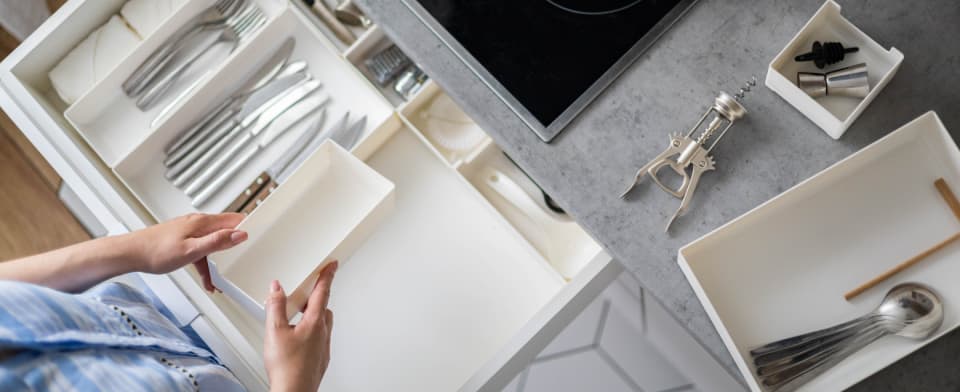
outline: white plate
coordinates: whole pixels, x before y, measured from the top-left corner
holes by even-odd
[[[910,281],[925,283],[941,294],[945,308],[945,320],[936,338],[960,325],[960,285],[955,284],[960,268],[956,260],[960,246],[953,244],[847,303],[843,294],[960,230],[960,224],[932,184],[942,176],[955,190],[960,191],[960,151],[934,112],[928,112],[878,141],[709,234],[680,249],[678,262],[753,391],[762,391],[747,365],[749,349],[775,340],[846,321],[872,310],[891,286]],[[897,337],[886,337],[857,353],[801,388],[806,391],[843,390],[934,340],[920,342]]]

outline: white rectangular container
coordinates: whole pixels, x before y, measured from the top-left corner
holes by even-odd
[[[374,231],[392,209],[394,185],[388,180],[333,142],[328,140],[307,160],[298,168],[297,172],[274,191],[237,229],[247,231],[250,239],[241,245],[209,257],[210,269],[215,285],[258,319],[265,320],[264,306],[270,282],[276,278],[287,291],[287,314],[290,319],[305,306],[321,269],[332,260],[346,261]]]
[[[838,391],[847,388],[960,326],[960,285],[955,284],[960,265],[955,262],[960,246],[953,244],[848,302],[843,294],[959,231],[960,224],[932,184],[938,177],[960,190],[960,151],[935,113],[928,112],[874,143],[740,217],[680,249],[677,260],[753,392],[762,390],[748,365],[750,348],[852,319],[872,310],[892,286],[906,281],[927,284],[942,296],[946,315],[942,326],[933,337],[922,342],[891,336],[875,342],[800,388],[804,391]]]
[[[769,64],[765,84],[812,121],[834,139],[839,139],[847,129],[859,116],[894,76],[903,60],[903,54],[895,48],[885,49],[840,14],[841,7],[832,0],[827,0],[823,5],[786,46]],[[797,72],[812,72],[821,73],[860,63],[867,63],[870,91],[864,99],[828,96],[814,99],[801,90],[796,84]],[[843,61],[818,70],[812,62],[795,62],[794,57],[800,54],[809,52],[814,41],[827,42],[840,42],[846,47],[859,47],[859,52],[847,53]]]

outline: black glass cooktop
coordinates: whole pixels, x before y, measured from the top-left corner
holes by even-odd
[[[693,0],[408,0],[417,2],[422,8],[410,6],[415,12],[428,13],[434,20],[421,16],[500,96],[519,115],[547,142],[551,139],[690,5]]]

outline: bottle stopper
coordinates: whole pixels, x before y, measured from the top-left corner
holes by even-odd
[[[827,65],[836,63],[843,60],[846,53],[853,53],[858,51],[859,47],[851,47],[845,48],[840,42],[828,42],[822,43],[816,40],[812,46],[811,52],[802,54],[795,57],[795,61],[800,62],[809,61],[813,61],[817,68],[823,69]]]

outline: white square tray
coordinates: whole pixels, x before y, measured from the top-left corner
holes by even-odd
[[[285,182],[237,227],[248,232],[249,240],[239,246],[212,256],[209,263],[215,285],[249,312],[260,319],[265,319],[264,306],[270,282],[276,278],[288,293],[287,314],[290,318],[305,306],[321,268],[333,260],[344,261],[356,251],[392,209],[394,184],[329,139]]]
[[[775,92],[835,139],[839,139],[844,133],[893,77],[903,60],[903,54],[895,48],[885,49],[840,14],[840,6],[832,0],[827,0],[823,5],[786,46],[770,63],[765,82],[766,86]],[[814,99],[798,88],[796,84],[797,71],[822,73],[858,63],[867,63],[870,92],[864,99],[828,96]],[[840,42],[846,47],[858,47],[860,51],[847,54],[842,62],[830,65],[823,69],[816,68],[812,62],[795,62],[794,57],[802,53],[809,52],[814,41],[829,42]]]
[[[678,262],[753,392],[762,391],[748,366],[748,349],[776,340],[846,321],[872,310],[891,286],[908,281],[926,283],[942,296],[946,313],[943,325],[934,338],[921,342],[890,336],[875,342],[799,389],[806,391],[843,390],[959,326],[960,322],[960,285],[955,284],[960,268],[956,260],[960,246],[953,244],[847,303],[842,294],[960,230],[960,225],[932,184],[940,177],[960,191],[960,152],[935,113],[928,112],[874,143],[740,217],[680,249]]]

